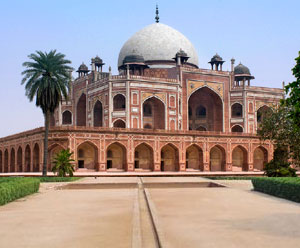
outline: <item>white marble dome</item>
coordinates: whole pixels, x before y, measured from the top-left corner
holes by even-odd
[[[119,68],[122,64],[124,59],[127,55],[131,55],[133,52],[138,54],[144,57],[145,62],[150,61],[172,61],[176,54],[180,49],[184,50],[190,58],[189,57],[188,63],[198,66],[198,56],[196,51],[192,43],[182,34],[176,30],[164,24],[159,23],[155,23],[145,27],[136,33],[129,39],[126,42],[121,49],[119,54],[118,63]]]

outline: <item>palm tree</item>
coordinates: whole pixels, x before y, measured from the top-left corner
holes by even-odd
[[[59,177],[65,177],[67,173],[68,174],[71,176],[73,176],[73,172],[75,171],[73,162],[76,160],[70,158],[73,154],[73,152],[71,153],[69,149],[65,150],[62,150],[58,153],[56,155],[53,160],[54,166],[52,169],[52,170],[55,174],[57,172]]]
[[[70,72],[73,68],[68,65],[72,62],[65,59],[65,55],[56,52],[56,50],[51,50],[49,53],[45,52],[37,51],[28,56],[32,61],[22,63],[26,69],[22,72],[24,76],[21,84],[25,84],[26,95],[31,102],[35,97],[36,101],[36,106],[40,107],[44,115],[45,125],[44,146],[43,169],[43,176],[47,176],[47,167],[48,145],[48,138],[50,117],[63,99],[67,99],[71,77]]]

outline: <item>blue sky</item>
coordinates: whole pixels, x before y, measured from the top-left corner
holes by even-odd
[[[108,1],[70,0],[2,0],[0,11],[0,48],[1,52],[0,69],[1,76],[0,107],[1,120],[0,129],[0,137],[5,136],[44,125],[42,113],[34,104],[29,102],[24,93],[24,86],[20,85],[22,68],[22,63],[27,60],[27,55],[37,50],[47,51],[55,49],[64,54],[72,61],[72,66],[77,69],[81,62],[90,63],[90,58],[98,55],[106,62],[105,71],[110,64],[115,74],[117,70],[117,64],[118,54],[125,41],[137,31],[145,26],[154,22],[155,12],[155,4],[158,3],[160,12],[160,21],[176,29],[182,33],[194,44],[199,56],[199,67],[204,68],[209,68],[208,61],[216,52],[221,55],[226,62],[224,67],[225,71],[230,68],[230,58],[235,57],[236,63],[241,62],[250,68],[251,73],[256,77],[252,84],[270,87],[281,87],[283,81],[289,82],[294,80],[290,70],[294,65],[294,60],[300,49],[300,0],[294,0],[238,0],[197,0],[132,0],[122,1],[112,0]]]

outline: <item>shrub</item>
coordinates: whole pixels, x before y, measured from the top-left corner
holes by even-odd
[[[80,177],[58,177],[54,176],[56,177],[39,177],[37,178],[41,181],[40,182],[44,183],[49,182],[68,182],[75,181],[81,179]]]
[[[272,177],[274,178],[258,178],[252,179],[252,183],[254,187],[254,190],[282,198],[283,198],[297,202],[300,202],[300,178],[296,177],[292,177],[276,178]]]
[[[272,159],[268,164],[267,162],[264,169],[265,171],[265,175],[267,175],[269,177],[296,177],[296,170],[290,167],[290,164],[287,162],[282,161],[284,160],[278,160]]]
[[[13,201],[17,199],[34,193],[38,191],[40,183],[39,179],[33,178],[1,178],[0,185],[0,205],[3,205],[9,202]]]
[[[71,163],[74,162],[74,159],[71,159],[72,154],[73,156],[73,152],[71,153],[69,149],[66,150],[62,150],[58,153],[56,155],[53,160],[54,166],[52,169],[52,172],[57,173],[59,177],[65,177],[67,173],[68,174],[71,176],[73,176],[73,172],[75,171],[74,167],[75,166]]]
[[[213,180],[251,180],[253,179],[258,177],[250,176],[206,176],[205,178]]]

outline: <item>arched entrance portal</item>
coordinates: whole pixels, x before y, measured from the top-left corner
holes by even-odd
[[[22,172],[23,171],[22,156],[22,149],[23,148],[19,147],[17,153],[17,170],[18,172]]]
[[[77,105],[77,111],[76,122],[77,126],[86,126],[86,95],[84,94],[82,94],[79,99]]]
[[[253,157],[253,166],[255,171],[262,171],[264,169],[264,165],[268,162],[268,153],[266,149],[262,147],[258,147],[254,150]]]
[[[37,144],[35,144],[33,151],[33,171],[35,172],[39,172],[40,168],[39,169],[40,165],[39,150],[39,145]]]
[[[193,145],[189,147],[188,148],[186,151],[186,169],[189,170],[202,170],[203,172],[203,154],[202,149],[195,145]]]
[[[247,154],[247,152],[245,148],[241,146],[237,146],[232,152],[232,171],[248,171]]]
[[[11,149],[10,158],[10,172],[15,172],[15,149],[13,148]]]
[[[210,170],[213,171],[225,171],[226,158],[225,157],[225,150],[220,146],[214,146],[210,151]]]
[[[161,150],[161,171],[175,171],[179,170],[179,160],[178,149],[174,146],[170,144],[166,144]]]
[[[163,102],[157,98],[156,97],[152,97],[148,99],[143,103],[143,118],[144,128],[149,127],[150,127],[154,129],[165,129],[165,107]]]
[[[222,101],[219,95],[212,90],[207,87],[202,87],[193,93],[190,97],[188,102],[188,106],[189,112],[188,110],[189,120],[189,130],[197,130],[201,125],[200,131],[223,131],[223,106]]]
[[[149,145],[142,143],[135,148],[135,163],[134,165],[135,169],[148,170],[153,170],[153,151],[151,147]]]
[[[30,172],[31,170],[31,152],[30,147],[28,144],[25,149],[25,170],[26,172]]]
[[[102,115],[103,115],[102,110],[102,103],[99,101],[97,101],[94,107],[94,113],[93,111],[94,121],[94,127],[101,127],[103,126]]]
[[[126,170],[126,160],[127,162],[126,153],[126,148],[122,145],[118,143],[112,143],[107,149],[107,154],[106,152],[107,158],[107,170],[111,170],[109,169],[116,170]]]
[[[81,144],[80,144],[77,149],[77,161],[78,169],[89,169],[93,170],[97,169],[98,159],[98,151],[97,147],[89,142],[85,142]]]
[[[63,147],[57,144],[55,144],[51,146],[48,150],[48,164],[47,169],[48,171],[52,171],[52,169],[54,165],[53,163],[54,159],[59,152],[64,149]]]
[[[8,172],[9,171],[8,164],[9,160],[8,159],[8,150],[6,149],[4,153],[4,172]]]

